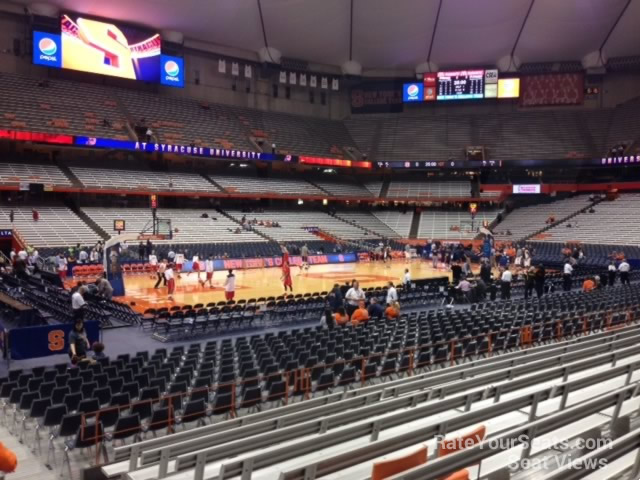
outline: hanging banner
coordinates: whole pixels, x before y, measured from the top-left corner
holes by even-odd
[[[364,82],[356,86],[351,89],[351,112],[355,114],[360,113],[397,113],[403,111],[402,92],[403,80],[396,81],[372,81]]]

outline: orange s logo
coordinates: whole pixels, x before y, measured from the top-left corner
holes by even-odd
[[[64,349],[65,339],[65,334],[63,330],[53,330],[48,333],[49,349],[51,351],[60,351]]]

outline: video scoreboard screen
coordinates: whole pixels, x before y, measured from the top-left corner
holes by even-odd
[[[437,77],[437,100],[481,99],[484,98],[484,70],[459,70],[461,71],[442,72],[438,72]]]
[[[460,100],[499,98],[519,98],[519,78],[499,78],[499,73],[497,69],[467,69],[469,70],[445,71],[434,73],[424,73],[422,82],[404,83],[403,88],[403,103]]]
[[[60,33],[33,31],[33,63],[45,66],[86,72],[178,87],[184,87],[184,64],[182,58],[162,54],[162,40],[159,33],[138,28],[112,21],[73,14],[63,14],[60,19]]]

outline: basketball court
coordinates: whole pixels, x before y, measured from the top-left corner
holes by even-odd
[[[299,267],[292,267],[294,294],[302,294],[329,291],[335,283],[343,284],[356,278],[364,288],[382,286],[391,281],[397,284],[402,282],[405,268],[409,268],[413,280],[445,276],[450,276],[450,271],[434,269],[430,261],[415,259],[409,265],[402,260],[395,260],[386,266],[381,262],[362,262],[343,264],[315,265],[300,275]],[[216,302],[224,300],[224,282],[228,271],[215,271],[212,287],[199,285],[196,273],[187,274],[183,273],[176,283],[176,290],[173,303],[167,299],[167,288],[162,286],[155,290],[156,277],[148,274],[131,274],[125,276],[126,296],[120,299],[132,304],[135,310],[141,312],[148,308],[156,308],[175,305]],[[235,300],[284,295],[280,268],[260,268],[258,269],[235,270],[236,280],[236,291]],[[201,272],[201,278],[205,279],[205,274]]]

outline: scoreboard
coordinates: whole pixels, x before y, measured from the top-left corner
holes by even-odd
[[[425,102],[458,100],[519,98],[519,78],[510,76],[506,78],[499,78],[499,71],[495,69],[465,69],[454,71],[443,71],[435,73],[428,72],[423,74],[422,82],[404,83],[403,88],[403,102]]]
[[[479,99],[484,98],[484,86],[485,70],[459,70],[461,71],[438,72],[437,77],[437,100]]]

